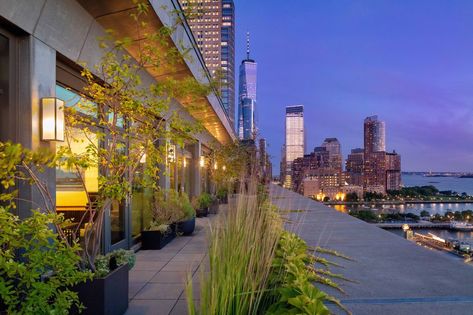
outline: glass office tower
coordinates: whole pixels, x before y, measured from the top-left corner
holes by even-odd
[[[255,119],[256,103],[257,70],[257,63],[252,59],[250,59],[249,52],[249,39],[247,39],[247,58],[241,62],[239,72],[239,97],[238,126],[238,136],[240,140],[254,140],[256,133]]]
[[[305,156],[304,155],[305,144],[304,127],[303,105],[286,106],[285,131],[285,150],[286,168],[284,182],[284,186],[291,189],[292,183],[292,164],[295,159]]]

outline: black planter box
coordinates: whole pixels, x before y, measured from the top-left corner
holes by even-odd
[[[196,216],[199,217],[206,217],[208,215],[209,211],[208,207],[203,209],[196,209]]]
[[[126,311],[128,307],[129,268],[127,263],[124,265],[120,266],[105,277],[86,281],[75,286],[73,290],[78,293],[80,301],[86,308],[82,311],[81,315],[95,315],[99,314],[110,315],[123,315]]]
[[[210,207],[209,209],[209,213],[212,214],[217,214],[218,212],[219,206],[218,202],[214,202]]]
[[[142,249],[148,249],[152,250],[161,249],[176,237],[176,229],[175,224],[172,224],[166,233],[163,233],[159,231],[142,231],[141,233]]]
[[[184,221],[178,222],[176,226],[176,232],[185,236],[193,235],[192,234],[195,229],[195,217],[192,218],[192,219]]]

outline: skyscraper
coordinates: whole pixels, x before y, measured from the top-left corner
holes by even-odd
[[[385,145],[385,122],[378,120],[377,116],[366,117],[364,124],[364,155],[363,178],[363,185],[365,191],[380,193],[384,194],[388,190],[397,190],[400,188],[401,176],[401,157],[396,153],[387,153]]]
[[[291,189],[292,183],[291,177],[292,173],[292,162],[296,159],[304,156],[305,144],[304,130],[304,126],[303,105],[296,105],[292,106],[286,106],[285,131],[285,149],[286,169],[285,173],[284,186]]]
[[[235,13],[233,0],[180,0],[183,8],[188,11],[189,15],[188,22],[203,56],[207,67],[212,75],[216,77],[220,82],[220,90],[223,106],[229,120],[234,129],[235,108]]]
[[[378,120],[378,116],[369,116],[364,121],[364,145],[365,153],[378,152],[382,151],[386,151],[385,144],[385,122]]]
[[[342,160],[341,147],[340,143],[337,138],[326,138],[323,143],[322,146],[323,147],[329,152],[329,167],[338,170],[342,172],[343,167],[342,166]]]
[[[235,48],[235,9],[233,0],[222,0],[222,15],[221,38],[221,71],[222,69],[221,78],[222,82],[221,93],[223,104],[226,110],[233,129],[235,128]]]
[[[257,71],[257,63],[252,59],[250,58],[249,35],[247,32],[247,58],[241,62],[239,73],[239,92],[238,131],[238,136],[240,140],[245,140],[254,139],[256,135],[256,125],[255,121],[256,101]]]

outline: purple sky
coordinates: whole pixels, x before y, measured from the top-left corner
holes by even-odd
[[[340,140],[345,158],[351,148],[363,147],[363,118],[376,114],[386,122],[387,149],[400,152],[404,171],[473,171],[473,0],[402,0],[327,1],[323,0],[235,0],[237,21],[236,42],[236,63],[238,67],[245,53],[245,32],[251,31],[251,55],[258,63],[258,115],[260,132],[268,141],[275,175],[279,172],[280,153],[284,138],[284,109],[286,105],[301,104],[305,105],[306,153],[311,151],[327,137],[336,137]]]

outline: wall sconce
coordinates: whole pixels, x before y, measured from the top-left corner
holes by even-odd
[[[172,163],[175,162],[176,158],[176,150],[175,145],[169,145],[168,152],[168,162]]]
[[[204,156],[200,156],[200,158],[199,163],[200,167],[204,167],[205,165],[205,158]]]
[[[223,172],[224,171],[226,171],[226,166],[224,164],[222,167]]]
[[[55,97],[46,97],[41,99],[41,141],[64,141],[64,131],[65,127],[64,116],[64,101]]]
[[[218,165],[216,161],[214,164],[214,170],[217,170],[218,169]]]
[[[147,157],[146,153],[143,153],[142,157],[141,155],[140,163],[145,164],[146,162]]]

